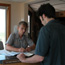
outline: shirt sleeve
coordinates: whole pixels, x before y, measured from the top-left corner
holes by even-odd
[[[49,46],[49,32],[46,30],[48,29],[46,29],[43,27],[42,27],[39,33],[39,34],[36,46],[35,53],[36,55],[45,56],[46,56],[47,52],[48,54]]]
[[[31,39],[27,37],[27,42],[29,46],[32,46],[34,44],[32,40]]]
[[[10,35],[7,41],[6,40],[6,44],[8,44],[12,45],[14,41],[14,34],[13,33],[11,34]]]

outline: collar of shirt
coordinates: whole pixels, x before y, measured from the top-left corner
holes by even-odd
[[[19,38],[23,40],[25,36],[24,34],[22,37],[23,38],[20,38],[18,32],[16,34],[16,38]]]
[[[50,21],[46,24],[46,25],[50,23],[55,21],[55,19]]]

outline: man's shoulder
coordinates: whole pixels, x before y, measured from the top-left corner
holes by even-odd
[[[50,24],[45,25],[45,28],[49,31],[56,31],[61,30],[59,31],[64,30],[65,30],[65,26],[63,24],[62,25],[60,21],[55,20],[49,23]]]
[[[12,38],[14,38],[16,35],[16,33],[11,33],[10,36]]]
[[[13,36],[17,34],[15,33],[11,33],[12,34],[9,34]]]

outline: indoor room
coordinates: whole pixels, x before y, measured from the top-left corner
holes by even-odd
[[[65,0],[0,0],[0,65],[48,65],[48,64],[51,65],[65,65],[65,61],[64,63],[65,57],[65,50],[64,52],[65,48],[62,46],[65,46],[64,41],[65,43],[65,35],[64,37],[65,33],[64,34],[65,30],[65,4]],[[55,10],[55,14],[52,16],[51,16],[53,12],[52,13],[50,9],[51,8],[47,8],[47,15],[45,9],[44,8],[46,7],[46,6],[42,8],[44,4],[46,4],[53,6],[53,7]],[[54,26],[53,22],[51,25],[50,22],[52,20],[58,21],[54,23],[56,24]],[[28,60],[24,62],[23,59],[24,58],[29,58],[25,60]],[[43,8],[44,10],[44,11],[45,12],[41,13],[43,10]],[[59,58],[63,60],[62,61],[60,60],[59,59]],[[20,58],[20,54],[22,54],[21,56]],[[49,10],[50,12],[48,12]],[[42,29],[43,27],[43,31]],[[54,37],[55,35],[55,39]],[[38,56],[37,54],[38,52]],[[51,17],[48,17],[49,16]],[[56,59],[58,60],[55,60]],[[40,63],[41,61],[41,64]]]

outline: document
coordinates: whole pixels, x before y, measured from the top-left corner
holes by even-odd
[[[20,53],[20,52],[15,53],[17,52],[12,52],[5,50],[0,50],[0,55],[11,56],[13,56]]]
[[[22,53],[26,55],[26,56],[30,56],[34,54],[34,50],[30,52],[18,52],[10,51],[12,52],[5,50],[0,50],[0,55],[11,56],[12,56]]]

